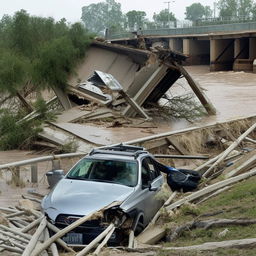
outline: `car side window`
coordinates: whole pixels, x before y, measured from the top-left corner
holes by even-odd
[[[157,178],[160,174],[160,172],[154,162],[150,157],[148,160],[149,161],[148,166],[149,164],[149,168],[151,172],[153,179]]]
[[[147,158],[146,158],[142,160],[142,169],[141,173],[142,177],[141,175],[142,181],[142,186],[148,186],[151,181],[150,170],[147,163]]]

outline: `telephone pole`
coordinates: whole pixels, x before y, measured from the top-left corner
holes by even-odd
[[[168,26],[170,29],[170,3],[172,2],[173,3],[176,1],[172,0],[174,1],[169,1],[163,2],[167,4],[168,4]]]

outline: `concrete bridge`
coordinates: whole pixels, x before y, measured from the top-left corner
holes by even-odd
[[[189,55],[188,64],[196,65],[201,64],[209,64],[211,71],[229,70],[242,71],[253,71],[253,62],[256,57],[256,22],[248,22],[246,23],[241,23],[218,25],[205,26],[182,28],[151,30],[138,31],[138,35],[132,33],[114,34],[110,36],[109,40],[114,43],[138,46],[138,38],[143,37],[145,43],[147,47],[161,45],[167,48]]]

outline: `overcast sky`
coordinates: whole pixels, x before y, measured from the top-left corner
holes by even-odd
[[[5,14],[11,15],[17,11],[23,9],[27,10],[29,14],[47,17],[50,16],[58,20],[64,17],[71,22],[79,21],[81,16],[81,7],[89,5],[92,3],[96,3],[104,1],[102,0],[0,0],[1,5],[0,12],[1,17]],[[183,20],[184,18],[185,7],[191,5],[192,3],[199,2],[203,5],[210,5],[212,8],[214,0],[202,0],[198,1],[194,0],[177,0],[173,2],[172,0],[155,1],[151,0],[117,0],[115,1],[121,3],[123,13],[125,13],[131,10],[139,10],[144,11],[148,14],[148,18],[152,18],[154,12],[158,13],[160,11],[168,6],[165,2],[170,1],[170,9],[175,15],[177,19]]]

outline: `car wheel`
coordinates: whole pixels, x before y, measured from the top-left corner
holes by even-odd
[[[139,235],[143,230],[144,229],[144,225],[140,222],[138,222],[134,230],[134,232],[135,236]]]

